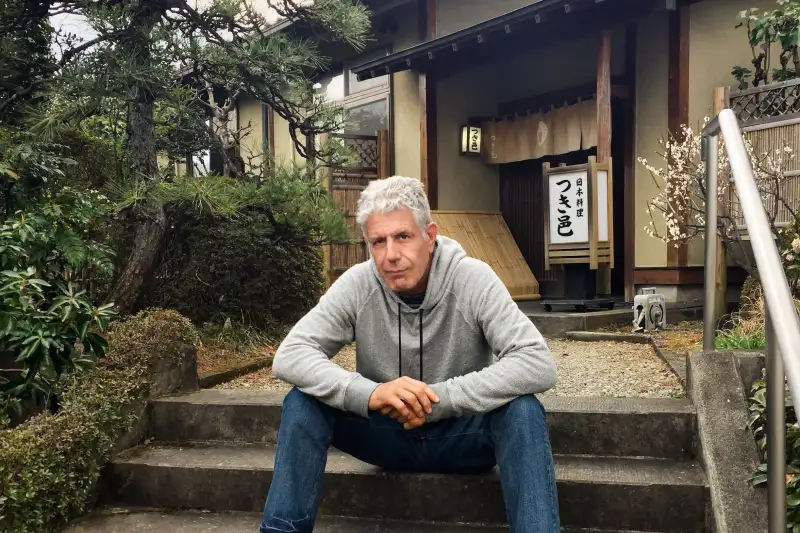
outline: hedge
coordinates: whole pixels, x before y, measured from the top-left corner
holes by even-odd
[[[179,218],[174,225],[151,292],[146,298],[145,305],[175,309],[197,324],[212,322],[222,323],[226,317],[260,328],[270,328],[294,323],[315,305],[324,290],[324,263],[320,247],[310,243],[301,235],[288,232],[277,236],[265,214],[250,210],[245,217],[224,219],[190,213],[176,214]]]
[[[146,310],[133,317],[115,324],[108,333],[109,352],[92,370],[65,376],[60,410],[56,414],[42,413],[15,427],[0,430],[0,533],[37,533],[57,531],[69,520],[83,514],[97,484],[102,466],[109,457],[118,439],[131,429],[136,420],[136,405],[147,396],[150,367],[158,359],[183,357],[186,345],[199,343],[197,331],[187,319],[176,312],[165,310]]]

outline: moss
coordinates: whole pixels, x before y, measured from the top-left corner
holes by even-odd
[[[111,453],[117,440],[131,429],[136,421],[134,405],[146,396],[149,370],[157,359],[182,357],[184,345],[199,342],[198,333],[187,319],[173,311],[150,309],[114,325],[108,334],[109,346],[108,356],[91,370],[64,377],[61,407],[57,414],[43,413],[14,428],[0,430],[0,532],[27,533],[56,531],[67,521],[83,513],[99,477],[101,468]]]

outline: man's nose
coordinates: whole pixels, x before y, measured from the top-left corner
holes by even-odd
[[[400,248],[394,240],[390,238],[387,241],[387,259],[390,261],[395,262],[399,260],[401,256],[400,253]]]

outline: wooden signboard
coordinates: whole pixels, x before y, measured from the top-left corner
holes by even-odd
[[[596,157],[590,157],[588,164],[555,167],[551,168],[548,162],[543,164],[545,207],[544,219],[545,229],[545,269],[550,270],[550,264],[565,264],[588,263],[593,270],[597,270],[599,264],[608,264],[610,269],[614,267],[612,162],[610,158],[604,163],[597,163]]]

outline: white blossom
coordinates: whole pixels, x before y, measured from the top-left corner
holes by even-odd
[[[679,137],[660,141],[660,159],[663,166],[659,168],[641,156],[637,160],[649,171],[659,189],[659,193],[647,203],[646,212],[650,220],[645,228],[647,234],[676,246],[704,233],[705,221],[706,164],[700,160],[701,139],[690,126],[682,126]],[[751,143],[745,137],[745,146],[753,167],[754,176],[763,202],[770,213],[785,200],[780,193],[787,190],[785,176],[787,165],[794,158],[794,149],[789,146],[766,150],[757,156]],[[730,174],[727,155],[721,141],[718,147],[718,182],[716,198],[720,205],[719,212],[722,235],[736,235],[743,221]],[[796,252],[800,254],[800,241],[799,237]]]

